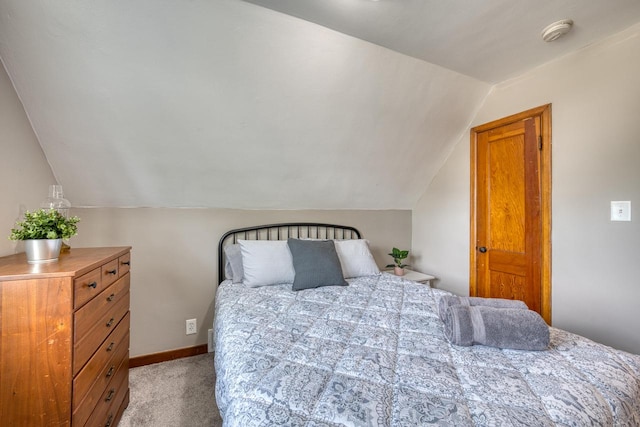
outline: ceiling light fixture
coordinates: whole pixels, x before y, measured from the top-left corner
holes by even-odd
[[[569,19],[563,19],[565,20],[560,20],[553,23],[544,28],[541,34],[542,37],[545,42],[551,42],[568,33],[571,29],[573,25],[573,20]]]

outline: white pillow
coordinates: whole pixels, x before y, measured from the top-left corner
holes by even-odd
[[[251,287],[257,287],[285,283],[293,283],[295,275],[291,253],[286,240],[282,241],[237,240],[240,246],[242,256],[243,276],[242,281],[244,285]]]
[[[364,239],[352,240],[335,240],[335,247],[342,266],[343,276],[346,278],[375,275],[380,274],[380,271],[369,249],[368,241]]]

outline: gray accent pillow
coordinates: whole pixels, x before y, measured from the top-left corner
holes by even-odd
[[[320,241],[302,240],[289,238],[287,242],[291,253],[295,272],[294,281],[292,287],[294,291],[325,286],[347,286],[348,284],[343,277],[341,264],[336,251],[334,242],[331,240]]]
[[[224,247],[225,259],[225,275],[227,279],[231,279],[233,283],[239,283],[243,281],[244,272],[243,269],[241,249],[239,244],[232,244]]]

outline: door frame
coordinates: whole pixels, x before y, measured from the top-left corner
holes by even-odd
[[[477,238],[476,222],[477,218],[477,191],[476,187],[477,177],[477,135],[482,132],[530,118],[539,118],[541,127],[540,174],[540,191],[541,199],[540,208],[541,230],[542,234],[541,239],[541,315],[547,323],[551,325],[551,228],[551,162],[552,152],[551,129],[551,103],[484,124],[472,128],[470,134],[471,155],[470,160],[470,238],[469,254],[470,264],[469,278],[470,276],[469,291],[471,296],[477,295],[477,272],[476,268],[477,256],[476,242]]]

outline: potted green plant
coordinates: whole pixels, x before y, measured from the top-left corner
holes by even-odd
[[[404,275],[404,269],[407,265],[401,262],[408,257],[409,251],[407,250],[401,250],[394,247],[389,255],[393,257],[394,261],[394,264],[390,264],[386,266],[387,268],[394,267],[394,273],[399,276]]]
[[[25,250],[27,257],[27,261],[32,264],[56,261],[58,259],[63,238],[67,239],[77,234],[77,223],[81,220],[75,216],[67,218],[55,209],[41,209],[33,212],[26,211],[24,215],[24,220],[16,222],[16,228],[11,229],[10,240],[21,240],[25,242]]]

